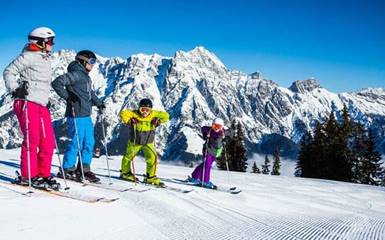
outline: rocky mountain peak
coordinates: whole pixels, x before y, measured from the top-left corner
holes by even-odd
[[[288,88],[293,92],[298,93],[302,93],[309,92],[317,88],[321,87],[317,80],[314,78],[310,78],[306,80],[300,80],[294,81],[290,87]]]

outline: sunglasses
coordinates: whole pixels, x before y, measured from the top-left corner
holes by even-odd
[[[151,108],[147,107],[140,107],[139,110],[140,113],[147,113],[151,111]]]
[[[223,126],[219,124],[214,124],[216,123],[212,124],[212,128],[215,130],[219,130],[223,129]]]

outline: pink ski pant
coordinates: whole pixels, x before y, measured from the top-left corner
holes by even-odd
[[[48,108],[33,102],[28,101],[25,107],[25,100],[14,100],[14,112],[16,115],[19,122],[19,125],[24,137],[21,150],[21,161],[20,168],[22,177],[28,178],[28,155],[29,155],[31,178],[39,176],[40,177],[49,177],[51,172],[51,167],[52,157],[55,145],[54,134],[50,114]],[[26,121],[27,112],[28,110],[28,121]],[[28,134],[27,131],[27,123],[28,125]]]

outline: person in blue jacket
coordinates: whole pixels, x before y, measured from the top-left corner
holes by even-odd
[[[94,127],[91,117],[92,106],[97,106],[101,112],[105,107],[103,101],[97,97],[92,88],[91,78],[89,74],[97,60],[96,56],[92,51],[84,50],[77,53],[74,61],[69,64],[67,73],[56,78],[52,83],[53,88],[59,96],[66,100],[67,104],[65,116],[67,117],[67,123],[69,132],[69,136],[71,140],[65,151],[63,163],[63,169],[66,178],[77,181],[83,181],[81,169],[79,168],[80,164],[76,165],[78,156],[81,156],[82,164],[83,165],[84,177],[87,181],[96,182],[100,181],[91,170],[90,166],[92,159],[95,140],[94,139]],[[58,177],[63,177],[59,170]]]

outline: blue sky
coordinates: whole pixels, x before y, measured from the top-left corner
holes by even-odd
[[[216,54],[228,68],[250,73],[259,70],[266,77],[285,87],[289,87],[292,81],[314,77],[320,81],[321,85],[332,91],[338,92],[351,91],[366,87],[385,87],[385,1],[377,0],[358,0],[344,1],[340,0],[274,1],[213,0],[175,1],[168,0],[158,1],[70,1],[32,2],[14,1],[1,4],[2,13],[0,17],[0,45],[2,49],[0,56],[0,72],[19,53],[26,40],[26,36],[32,28],[43,25],[53,28],[57,35],[55,49],[93,50],[103,56],[117,56],[126,57],[139,52],[150,54],[155,53],[171,57],[178,50],[190,50],[196,46],[203,46]]]

